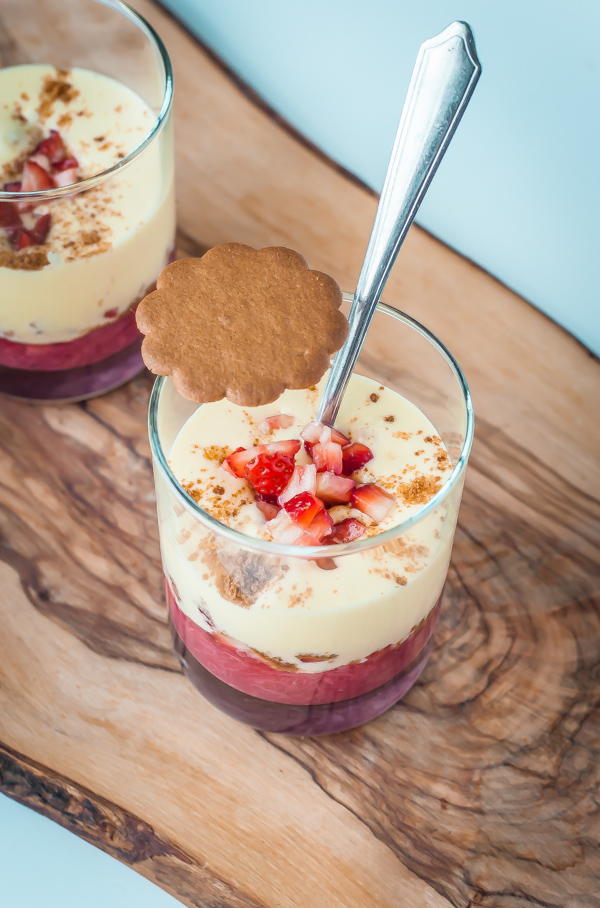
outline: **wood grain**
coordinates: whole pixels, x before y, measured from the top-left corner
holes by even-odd
[[[390,280],[385,297],[416,315],[455,352],[472,387],[477,415],[476,436],[449,578],[449,596],[432,658],[423,676],[401,705],[366,727],[326,739],[292,739],[256,733],[224,717],[201,699],[181,675],[171,649],[162,597],[153,490],[145,423],[150,380],[144,375],[117,392],[79,405],[27,407],[5,399],[0,408],[0,788],[124,861],[190,906],[301,906],[469,908],[591,908],[600,904],[599,748],[600,430],[596,414],[600,366],[582,346],[517,296],[425,233],[413,227]],[[225,240],[293,246],[349,288],[356,279],[376,204],[371,194],[324,161],[250,98],[175,22],[147,0],[136,4],[163,34],[176,66],[180,248],[188,255]],[[2,49],[23,47],[28,34],[15,0],[4,0]]]

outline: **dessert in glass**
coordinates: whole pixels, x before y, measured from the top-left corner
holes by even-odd
[[[467,384],[452,355],[426,328],[396,309],[380,303],[332,430],[313,422],[326,377],[305,390],[287,390],[273,403],[255,407],[240,407],[226,399],[201,405],[180,395],[171,377],[157,378],[150,402],[150,429],[167,600],[176,648],[186,675],[208,700],[231,716],[264,731],[301,735],[327,734],[358,726],[387,710],[411,688],[427,662],[441,605],[473,429],[473,416]]]
[[[144,368],[140,353],[142,339],[135,322],[135,306],[154,286],[158,275],[173,255],[175,229],[171,122],[172,79],[170,61],[161,40],[145,20],[122,3],[97,0],[68,0],[67,6],[54,0],[26,0],[19,6],[27,28],[9,64],[0,69],[0,393],[27,400],[44,401],[75,400],[93,396],[120,385]]]

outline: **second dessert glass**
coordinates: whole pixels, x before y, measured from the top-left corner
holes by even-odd
[[[0,227],[0,393],[23,399],[42,401],[75,400],[93,396],[122,384],[142,369],[141,338],[135,323],[135,306],[153,287],[159,273],[173,257],[175,231],[172,134],[170,116],[173,89],[170,59],[160,38],[143,18],[118,0],[24,0],[7,8],[7,15],[19,16],[19,43],[8,62],[0,58],[0,75],[5,112],[0,119],[0,165],[5,165],[0,185],[0,210],[35,211],[21,216],[25,227],[36,218],[50,217],[51,227],[45,239],[21,249],[13,231]],[[54,127],[71,153],[79,155],[79,179],[77,183],[23,193],[10,174],[12,146],[22,155]],[[108,161],[100,170],[90,161]]]
[[[444,485],[418,513],[381,535],[338,546],[299,548],[250,538],[214,519],[186,494],[168,467],[169,452],[178,432],[199,405],[180,396],[170,378],[157,378],[151,398],[149,420],[167,601],[176,649],[187,677],[208,700],[231,716],[261,730],[300,735],[328,734],[355,727],[384,712],[401,698],[415,682],[427,662],[441,605],[466,467],[473,436],[473,415],[467,383],[451,354],[426,328],[397,310],[380,303],[356,369],[411,400],[432,421],[454,465]],[[348,595],[343,609],[328,608],[328,590],[342,586]],[[278,648],[288,649],[292,643],[296,664],[288,664],[278,656]]]

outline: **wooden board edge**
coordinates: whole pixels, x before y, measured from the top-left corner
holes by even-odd
[[[142,819],[7,746],[0,742],[0,792],[53,821],[128,866],[178,899],[189,908],[204,908],[208,904],[226,908],[265,908],[264,904],[212,873],[206,864],[200,864]]]

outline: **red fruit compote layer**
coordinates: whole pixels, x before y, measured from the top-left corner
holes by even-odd
[[[104,75],[79,68],[67,73],[44,65],[21,65],[0,70],[0,189],[9,196],[0,201],[0,391],[24,398],[50,399],[84,397],[120,383],[142,367],[139,351],[141,339],[135,323],[134,306],[151,288],[173,249],[174,217],[170,140],[162,135],[119,174],[96,187],[77,192],[78,183],[119,163],[145,139],[155,122],[156,114],[128,87]],[[48,191],[72,185],[74,192],[39,203],[9,201],[13,192]]]
[[[396,701],[414,681],[426,660],[448,566],[455,518],[444,502],[399,537],[359,552],[345,554],[345,543],[372,539],[417,514],[441,487],[451,469],[444,445],[430,421],[408,400],[368,378],[353,375],[333,431],[313,422],[322,386],[302,391],[286,391],[275,404],[245,409],[225,400],[200,406],[182,427],[170,451],[169,466],[184,490],[209,514],[250,538],[296,547],[299,557],[266,555],[210,532],[184,506],[172,506],[159,487],[159,520],[170,613],[184,663],[200,688],[222,708],[260,728],[309,734],[341,730],[367,720]],[[311,546],[311,559],[301,556]]]

